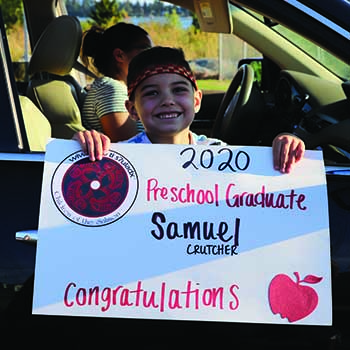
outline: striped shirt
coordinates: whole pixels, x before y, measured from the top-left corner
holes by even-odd
[[[109,113],[127,113],[127,109],[125,107],[125,100],[128,99],[127,88],[124,83],[109,77],[102,77],[95,79],[87,93],[82,110],[82,122],[85,128],[89,130],[93,129],[98,131],[103,132],[100,118]],[[140,121],[137,126],[139,132],[144,130],[142,123]]]

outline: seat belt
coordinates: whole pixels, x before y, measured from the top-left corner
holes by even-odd
[[[99,77],[97,76],[87,68],[81,63],[78,61],[76,61],[73,66],[76,70],[84,74],[89,76],[90,77],[95,79]]]

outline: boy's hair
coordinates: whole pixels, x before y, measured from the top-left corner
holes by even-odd
[[[133,93],[138,85],[146,78],[156,74],[167,73],[178,74],[183,76],[191,82],[195,90],[198,90],[197,84],[193,73],[188,62],[185,58],[183,50],[179,48],[166,47],[156,46],[141,52],[134,57],[129,63],[127,81],[129,99],[133,99]]]

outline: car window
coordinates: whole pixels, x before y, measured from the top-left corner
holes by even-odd
[[[14,25],[7,29],[7,34],[9,50],[12,62],[14,74],[18,89],[20,93],[25,93],[25,88],[28,82],[28,63],[31,55],[31,51],[28,31],[23,11],[18,11],[18,15],[22,16],[21,20],[17,21]],[[6,7],[4,9],[6,12]]]
[[[155,40],[157,45],[162,45],[176,47],[181,47],[184,51],[186,56],[202,90],[216,90],[225,91],[236,73],[241,59],[251,57],[263,57],[260,52],[238,37],[231,34],[203,32],[194,34],[195,31],[191,28],[192,22],[192,17],[179,15],[175,18],[180,23],[174,28],[170,22],[175,19],[171,15],[167,16],[138,17],[132,14],[122,20],[128,22],[142,26],[150,35]],[[91,27],[91,18],[87,16],[77,16],[84,31]],[[202,47],[197,43],[202,42],[204,36],[208,39],[206,47]],[[93,79],[86,75],[86,81],[91,82]],[[157,33],[163,32],[162,37]],[[77,15],[74,13],[68,13],[71,15]],[[200,40],[196,41],[199,36]]]
[[[344,62],[322,48],[303,37],[285,27],[281,25],[277,25],[274,29],[276,31],[286,38],[305,52],[325,67],[344,80],[350,79],[350,70],[349,65]]]
[[[0,114],[1,118],[0,139],[0,152],[20,152],[29,148],[24,125],[17,89],[15,81],[13,68],[11,64],[10,53],[1,11],[0,12],[0,30],[1,34],[0,41],[0,103],[1,107]]]
[[[323,65],[326,68],[345,81],[346,80],[350,79],[350,68],[348,64],[341,60],[336,57],[331,53],[322,48],[311,41],[295,32],[280,24],[271,22],[271,26],[274,31],[278,33],[310,56],[316,61]],[[248,10],[252,15],[264,23],[265,22],[264,17],[251,10]]]

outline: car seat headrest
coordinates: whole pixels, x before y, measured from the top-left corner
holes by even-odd
[[[82,40],[82,30],[79,20],[75,17],[64,15],[56,18],[51,22],[49,24],[41,35],[33,50],[29,65],[29,74],[31,75],[41,72],[46,72],[57,75],[63,76],[69,74],[78,57]]]

